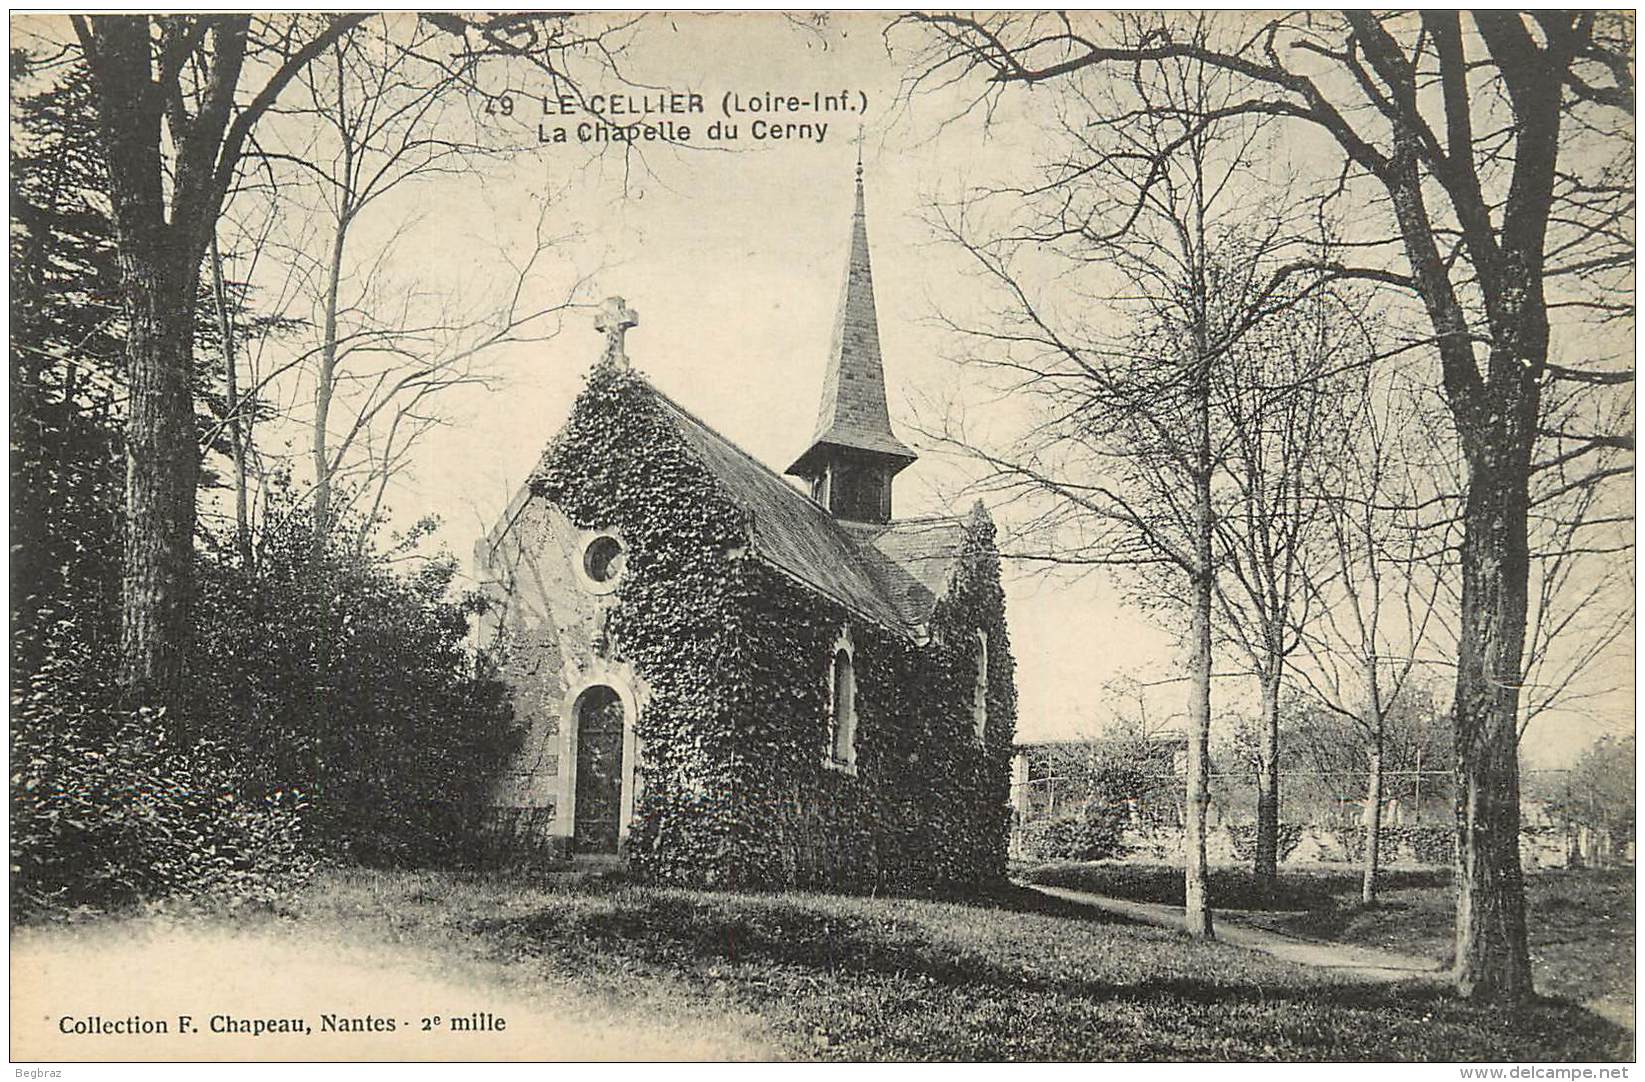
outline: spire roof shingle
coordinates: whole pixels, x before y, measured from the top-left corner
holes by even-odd
[[[889,419],[867,234],[862,174],[859,162],[848,260],[822,392],[817,423],[810,447],[788,468],[789,475],[804,476],[815,471],[815,461],[830,447],[867,451],[890,459],[899,470],[918,458],[893,432]]]

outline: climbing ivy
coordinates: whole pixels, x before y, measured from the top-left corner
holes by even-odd
[[[949,589],[936,606],[925,645],[854,615],[747,555],[751,532],[748,514],[696,458],[642,375],[603,364],[592,372],[566,426],[533,475],[532,492],[556,502],[579,528],[617,528],[628,546],[627,564],[609,623],[611,650],[642,673],[650,693],[636,724],[642,777],[627,852],[635,867],[660,880],[753,885],[822,883],[904,888],[999,878],[1005,870],[1010,756],[1017,708],[993,530],[985,515],[974,517]],[[854,641],[858,721],[855,777],[826,767],[828,671],[832,648],[844,628]],[[978,629],[988,637],[988,721],[984,743],[976,740],[972,711]]]

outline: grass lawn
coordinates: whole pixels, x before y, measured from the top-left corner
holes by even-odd
[[[346,871],[325,874],[297,904],[294,928],[305,936],[419,951],[486,974],[502,990],[547,989],[608,1013],[706,1033],[733,1029],[742,1045],[770,1058],[1050,1060],[1584,1060],[1632,1057],[1632,1035],[1569,1003],[1541,1002],[1507,1014],[1479,1009],[1418,985],[1361,986],[1222,944],[1204,944],[1009,887],[976,899],[943,901],[798,893],[732,893],[648,887],[613,877]]]
[[[1262,894],[1248,869],[1217,868],[1209,874],[1212,905],[1247,923],[1305,938],[1367,946],[1435,958],[1447,964],[1454,958],[1453,932],[1455,911],[1450,869],[1394,870],[1384,872],[1377,906],[1365,907],[1359,901],[1360,875],[1355,868],[1282,869],[1280,887],[1273,897]],[[1632,1005],[1635,994],[1635,893],[1633,869],[1579,870],[1541,870],[1527,875],[1528,924],[1534,976],[1540,993],[1580,1001],[1607,999]],[[1029,880],[1140,901],[1182,905],[1182,870],[1160,866],[1103,863],[1044,865],[1021,873]]]

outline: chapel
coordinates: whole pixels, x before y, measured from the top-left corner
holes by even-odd
[[[499,521],[476,545],[475,562],[488,602],[480,644],[512,694],[519,745],[493,787],[485,814],[490,832],[514,850],[568,860],[623,861],[658,879],[725,884],[933,885],[994,879],[1004,875],[1016,698],[993,523],[980,502],[963,513],[899,515],[896,480],[918,457],[891,426],[859,162],[843,282],[813,435],[781,473],[744,452],[700,416],[654,386],[629,359],[624,335],[639,319],[620,297],[607,300],[595,322],[605,344],[568,419]]]

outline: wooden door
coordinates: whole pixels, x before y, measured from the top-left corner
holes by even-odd
[[[580,854],[617,854],[623,778],[624,712],[621,700],[612,688],[597,684],[581,694],[575,704],[577,742],[573,832],[573,852]]]

